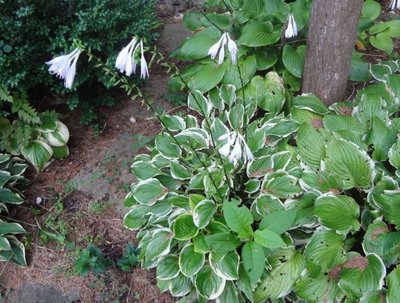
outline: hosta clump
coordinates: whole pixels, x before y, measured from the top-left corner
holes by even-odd
[[[206,302],[214,299],[218,302],[287,302],[399,302],[400,260],[400,193],[398,179],[400,164],[400,146],[397,135],[400,131],[400,121],[398,117],[400,76],[390,73],[398,70],[398,62],[388,62],[371,71],[380,82],[360,91],[354,102],[338,103],[328,108],[313,95],[304,95],[287,99],[282,79],[275,73],[270,73],[264,78],[257,75],[244,90],[235,91],[235,86],[222,85],[217,92],[204,96],[196,90],[189,95],[188,104],[202,119],[189,115],[184,117],[164,115],[161,119],[168,129],[157,135],[150,154],[137,155],[131,169],[139,180],[132,186],[124,204],[130,208],[124,219],[125,227],[138,231],[141,264],[146,268],[156,268],[158,287],[187,302]]]
[[[16,235],[27,233],[20,224],[8,222],[2,219],[7,219],[8,206],[21,204],[24,201],[22,197],[21,190],[27,183],[27,180],[22,176],[27,167],[19,158],[12,157],[7,154],[0,154],[0,212],[2,216],[0,220],[0,261],[10,261],[20,265],[26,265],[25,252],[24,245],[17,239]]]

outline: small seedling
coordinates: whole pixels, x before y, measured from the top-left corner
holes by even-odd
[[[75,273],[81,276],[86,276],[91,270],[94,274],[98,274],[106,272],[107,268],[112,265],[112,261],[104,256],[103,252],[98,248],[91,244],[84,250],[83,249],[81,256],[76,260],[75,265]]]
[[[127,271],[125,272],[131,271],[132,267],[136,266],[138,262],[137,263],[137,258],[140,251],[141,250],[137,248],[130,244],[128,244],[125,248],[124,253],[121,259],[120,258],[117,262],[118,267],[123,271]]]

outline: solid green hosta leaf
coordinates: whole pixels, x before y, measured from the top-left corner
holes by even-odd
[[[172,159],[170,168],[171,172],[171,175],[174,179],[183,180],[191,179],[192,175],[189,169],[185,167],[176,160],[173,160]]]
[[[335,266],[345,261],[343,236],[338,234],[332,230],[321,230],[315,232],[306,247],[304,253],[307,263],[307,268],[312,270],[313,272],[309,271],[313,277],[320,274],[322,270],[323,271],[330,270]]]
[[[242,248],[241,255],[244,269],[246,272],[253,286],[257,284],[261,277],[265,269],[265,264],[266,264],[264,248],[260,245],[254,242],[250,241],[245,244]]]
[[[258,92],[263,95],[258,99],[257,105],[272,114],[278,114],[281,110],[286,100],[285,89],[282,78],[278,74],[274,72],[269,72],[265,77],[264,86],[263,91]]]
[[[299,279],[295,285],[294,288],[296,295],[307,302],[327,302],[331,303],[335,302],[336,295],[338,294],[339,289],[337,285],[334,281],[330,280],[328,276],[322,274],[314,279],[306,274]]]
[[[188,84],[191,91],[197,90],[204,93],[207,92],[215,87],[220,83],[224,76],[227,69],[227,64],[217,65],[213,62],[206,64],[200,64],[190,67],[184,71],[182,75],[185,80]]]
[[[158,258],[162,256],[167,255],[170,251],[170,246],[173,236],[172,231],[169,229],[165,228],[161,228],[161,229],[156,230],[153,234],[146,248],[145,257],[150,261]]]
[[[193,211],[193,220],[195,225],[200,229],[205,228],[209,223],[213,217],[216,211],[216,206],[214,202],[210,200],[204,200],[199,203],[196,206]]]
[[[159,169],[150,162],[144,161],[138,161],[133,163],[131,167],[131,171],[134,173],[137,178],[141,180],[145,180],[153,177],[161,173]]]
[[[293,107],[300,109],[306,110],[322,115],[328,114],[330,112],[327,106],[318,99],[315,95],[311,94],[302,94],[304,95],[297,96],[293,98]]]
[[[173,228],[176,240],[182,240],[180,241],[188,240],[194,237],[198,234],[198,229],[195,224],[194,224],[192,215],[189,215],[185,214],[180,216],[175,220]]]
[[[53,154],[54,158],[59,159],[64,159],[68,157],[69,155],[69,149],[67,145],[66,145],[58,147],[52,146]]]
[[[257,16],[262,12],[265,10],[265,1],[263,0],[246,0],[248,1],[244,1],[242,9],[243,9],[243,11],[251,15],[252,16]]]
[[[299,78],[301,78],[303,73],[305,56],[306,48],[304,45],[300,46],[296,49],[287,43],[284,47],[283,52],[282,58],[285,66],[291,74]]]
[[[323,120],[325,129],[332,131],[341,131],[346,130],[360,133],[364,132],[364,128],[354,117],[341,115],[336,115],[332,114],[330,115],[325,115]]]
[[[384,194],[376,195],[373,196],[374,201],[382,211],[386,220],[395,225],[399,231],[400,229],[400,193],[396,190],[388,191],[390,190],[384,192]]]
[[[220,252],[227,252],[235,250],[241,243],[239,238],[236,236],[230,233],[226,232],[219,232],[214,234],[206,236],[205,241],[206,239],[206,243],[210,246],[213,251]]]
[[[242,264],[239,269],[239,278],[235,283],[237,287],[245,296],[250,302],[254,302],[253,293],[253,288],[254,288],[246,271],[243,266]]]
[[[380,33],[375,36],[371,36],[369,42],[370,40],[371,45],[378,49],[383,51],[389,55],[391,55],[391,54],[393,51],[394,46],[393,41],[389,33],[385,32],[381,33]]]
[[[180,157],[181,155],[181,151],[179,147],[174,142],[173,144],[173,140],[169,134],[163,133],[158,135],[157,135],[155,139],[155,144],[157,149],[161,154],[163,156],[169,159],[176,159]]]
[[[353,81],[358,81],[362,82],[367,81],[371,78],[369,70],[369,63],[364,61],[362,58],[363,54],[357,52],[353,52],[351,66],[350,70],[349,79]]]
[[[0,220],[0,235],[13,234],[25,234],[26,232],[24,228],[19,224],[18,223],[14,223],[4,222]]]
[[[220,98],[230,107],[235,103],[236,99],[236,87],[230,84],[223,84],[218,91],[219,95]]]
[[[226,280],[237,280],[239,276],[239,268],[240,256],[234,251],[232,251],[227,253],[213,252],[210,253],[209,258],[210,265],[216,274],[222,278]]]
[[[390,232],[388,226],[384,222],[378,221],[368,226],[368,230],[366,232],[362,243],[364,252],[367,254],[371,254],[372,253],[376,254],[380,257],[387,267],[397,263],[400,257],[400,232]]]
[[[373,163],[366,153],[354,144],[343,140],[333,139],[327,146],[326,154],[327,152],[326,165],[327,171],[331,172],[342,178],[344,181],[344,189],[349,189],[355,187],[369,187],[371,182]]]
[[[176,297],[181,297],[189,293],[192,288],[192,284],[191,280],[183,275],[179,274],[179,275],[171,280],[170,279],[169,286],[169,290],[172,295]]]
[[[272,212],[266,215],[260,223],[259,228],[260,229],[267,229],[279,235],[287,231],[294,223],[296,216],[296,210],[294,209],[285,210],[287,209],[279,211]]]
[[[267,272],[266,276],[258,286],[255,292],[255,303],[265,302],[268,299],[273,299],[282,298],[289,294],[292,289],[294,284],[304,270],[305,265],[304,258],[301,253],[294,248],[289,248],[281,250],[275,252],[267,259],[272,269]]]
[[[352,253],[344,265],[340,275],[339,287],[348,297],[356,299],[361,297],[363,293],[382,289],[384,280],[386,273],[386,269],[381,259],[376,254],[371,254],[366,257],[358,255],[357,253]]]
[[[263,183],[262,187],[262,191],[280,198],[290,198],[295,196],[301,193],[301,188],[297,184],[297,180],[294,176],[288,175],[284,173],[276,173],[267,175]]]
[[[197,253],[205,254],[209,252],[210,248],[206,241],[205,235],[199,234],[197,236],[192,239],[194,247],[194,251]]]
[[[156,268],[157,278],[157,279],[162,280],[170,280],[178,276],[179,272],[179,268],[178,257],[174,255],[168,255],[159,260]]]
[[[216,303],[239,303],[243,302],[239,299],[239,294],[238,290],[233,282],[229,281],[227,281],[223,292],[222,293],[216,300]]]
[[[20,204],[24,202],[24,201],[19,194],[14,192],[7,188],[0,188],[0,202],[4,203],[15,204]]]
[[[157,179],[152,178],[145,180],[141,181],[137,184],[132,192],[132,195],[139,203],[147,205],[153,205],[159,200],[165,197],[168,193],[168,189],[163,186]]]
[[[244,86],[251,81],[257,70],[257,62],[254,56],[248,56],[243,60],[239,60],[237,65],[231,64],[227,65],[226,72],[221,83],[234,85],[238,89],[242,89],[242,81]],[[240,73],[238,72],[240,67]]]
[[[182,274],[189,278],[190,278],[199,272],[199,270],[203,267],[205,260],[205,256],[204,254],[196,253],[194,250],[194,246],[193,244],[189,244],[183,248],[179,256],[179,267]]]
[[[332,194],[326,194],[317,198],[314,209],[314,213],[319,219],[322,225],[328,228],[336,230],[340,232],[347,233],[350,231],[359,231],[360,225],[358,219],[360,215],[360,210],[359,206],[352,197],[346,196],[336,196]]]
[[[325,159],[326,151],[326,138],[320,130],[315,128],[310,124],[306,123],[303,123],[298,130],[297,142],[299,154],[302,160],[307,164],[314,168],[320,168],[321,164],[321,160]]]
[[[273,31],[273,27],[272,23],[268,21],[264,22],[260,21],[250,21],[243,27],[241,35],[237,43],[251,47],[257,47],[271,45],[279,41],[281,34],[277,31]]]
[[[369,142],[373,143],[373,148],[374,150],[372,154],[372,158],[377,161],[383,161],[387,160],[389,151],[392,145],[397,141],[397,137],[395,133],[387,126],[383,123],[381,119],[375,117],[374,119],[373,117],[372,131],[370,134]]]
[[[279,248],[285,246],[285,243],[280,236],[272,231],[267,229],[262,229],[264,230],[257,230],[254,234],[254,241],[262,246],[266,248],[272,249]]]
[[[367,17],[373,20],[375,20],[380,15],[381,11],[381,7],[379,3],[377,1],[373,0],[366,0],[363,5],[362,10],[362,15],[363,17]]]
[[[386,280],[387,286],[387,302],[389,303],[393,303],[400,302],[400,286],[399,288],[400,282],[400,265],[399,265],[394,269],[393,269],[391,273],[387,276],[387,282]]]
[[[203,58],[207,56],[208,50],[211,46],[217,42],[220,37],[220,31],[214,27],[210,27],[206,29],[197,33],[183,43],[177,56],[187,59],[191,60],[195,60]]]
[[[210,101],[206,98],[204,96],[200,91],[196,90],[189,94],[188,99],[188,107],[196,111],[201,115],[207,118],[210,114],[212,109],[212,105]]]
[[[233,231],[239,234],[239,237],[244,238],[249,238],[252,234],[252,229],[251,225],[253,222],[253,218],[251,213],[249,209],[245,206],[238,207],[238,202],[235,200],[230,201],[232,202],[225,201],[223,205],[223,211],[225,220],[229,228]]]
[[[197,275],[195,279],[195,286],[199,294],[209,300],[213,300],[219,297],[222,293],[224,289],[226,281],[214,273],[210,266],[204,266]]]
[[[22,148],[21,151],[22,155],[33,165],[41,170],[44,169],[45,166],[51,158],[53,154],[53,150],[52,149],[46,142],[39,140],[35,140],[30,142],[27,146]]]

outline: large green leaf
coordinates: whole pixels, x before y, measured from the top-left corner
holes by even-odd
[[[380,15],[381,11],[381,7],[379,3],[377,1],[373,0],[366,0],[363,5],[362,10],[362,16],[367,17],[373,20],[375,20]]]
[[[214,273],[210,266],[204,266],[195,277],[195,286],[199,294],[209,300],[213,300],[219,297],[222,293],[224,289],[226,281]]]
[[[394,189],[390,191],[384,191],[384,193],[379,195],[374,195],[373,198],[374,201],[382,211],[385,217],[388,221],[396,226],[399,231],[400,229],[400,193]]]
[[[322,115],[328,114],[330,112],[327,106],[318,98],[315,95],[311,94],[302,94],[302,95],[294,97],[293,100],[293,107],[306,110]]]
[[[359,231],[360,225],[358,219],[360,215],[360,210],[359,206],[352,197],[346,196],[336,196],[332,194],[326,194],[316,199],[314,210],[314,214],[318,217],[320,221],[325,227],[336,230],[340,232],[346,233],[350,231]]]
[[[253,286],[257,284],[261,277],[265,269],[265,263],[266,265],[264,248],[260,245],[252,241],[248,241],[242,248],[241,255],[244,269],[246,272]]]
[[[217,232],[217,233],[210,235],[206,236],[205,241],[206,239],[206,243],[210,246],[213,251],[220,252],[227,252],[235,250],[241,243],[239,238],[234,235],[230,233],[224,232]]]
[[[197,33],[185,41],[182,45],[178,53],[177,52],[178,56],[184,58],[184,59],[195,60],[203,58],[207,56],[208,50],[211,46],[217,42],[220,37],[220,32],[214,27],[210,27],[206,29]]]
[[[248,56],[243,60],[239,60],[237,65],[230,64],[226,66],[226,72],[222,80],[222,84],[228,84],[235,85],[236,89],[240,89],[244,86],[251,81],[257,70],[257,62],[254,56]],[[239,71],[240,68],[240,73]]]
[[[281,37],[281,33],[278,31],[274,31],[272,23],[268,21],[267,22],[255,21],[250,21],[243,27],[241,35],[238,41],[239,44],[245,45],[251,47],[257,47],[271,45],[277,42]]]
[[[191,91],[197,90],[203,93],[207,92],[218,85],[224,77],[228,64],[217,65],[213,62],[209,62],[211,63],[199,64],[191,66],[184,70],[182,76],[188,84]]]
[[[163,156],[166,158],[171,159],[178,159],[181,155],[181,151],[179,147],[179,146],[174,143],[173,144],[173,140],[169,134],[163,133],[158,135],[157,135],[155,139],[155,144],[157,149],[161,154]]]
[[[265,228],[277,234],[281,234],[285,232],[292,226],[294,222],[296,217],[296,213],[295,209],[291,209],[287,210],[285,208],[285,210],[273,212],[270,213],[265,216],[260,223],[259,228],[260,229],[265,229]]]
[[[146,180],[141,181],[137,184],[132,192],[132,195],[139,203],[147,205],[152,205],[163,198],[168,194],[168,189],[163,186],[157,179],[151,178]]]
[[[189,244],[183,248],[179,256],[179,267],[182,274],[189,278],[193,276],[198,273],[203,266],[205,261],[205,256],[204,254],[196,253],[194,250],[194,246],[193,244]]]
[[[299,279],[294,287],[295,294],[307,302],[319,302],[334,303],[339,290],[337,284],[334,279],[330,279],[327,275],[322,274],[314,279],[307,274]]]
[[[238,207],[238,202],[235,200],[230,201],[232,202],[225,201],[223,205],[223,211],[225,220],[229,228],[233,231],[239,234],[239,237],[245,238],[249,238],[252,234],[252,230],[251,225],[253,222],[253,218],[251,213],[249,209],[245,206]]]
[[[13,223],[5,222],[0,220],[0,235],[15,234],[25,234],[26,232],[24,228],[19,224],[17,223]]]
[[[369,67],[369,63],[364,61],[362,58],[363,54],[357,52],[353,52],[351,66],[350,70],[349,79],[353,81],[362,81],[360,82],[368,81],[370,78]]]
[[[297,141],[299,154],[301,158],[305,163],[314,168],[320,168],[321,162],[325,157],[326,153],[327,136],[323,132],[318,129],[314,128],[311,124],[307,123],[303,123],[298,130]]]
[[[262,187],[262,191],[270,194],[280,198],[290,198],[295,196],[301,193],[301,188],[297,184],[297,179],[293,176],[283,173],[276,173],[267,175],[263,183]]]
[[[153,177],[161,173],[159,169],[150,162],[142,161],[137,161],[133,163],[131,167],[131,171],[134,173],[137,178],[141,180],[145,180]]]
[[[279,235],[272,231],[267,229],[263,229],[261,230],[257,230],[254,234],[254,241],[262,246],[266,248],[272,249],[279,248],[285,246],[285,243]]]
[[[384,33],[380,33],[375,36],[371,36],[369,42],[370,40],[371,45],[378,49],[383,51],[390,56],[393,51],[394,46],[392,38],[388,32],[382,32]]]
[[[299,78],[301,78],[303,73],[306,48],[304,45],[300,46],[296,49],[289,44],[287,44],[284,46],[282,58],[284,65],[288,70],[291,74]]]

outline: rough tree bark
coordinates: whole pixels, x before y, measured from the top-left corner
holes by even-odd
[[[314,0],[311,16],[307,44],[307,49],[303,80],[303,93],[313,93],[323,100],[328,105],[341,100],[344,96],[350,68],[352,55],[357,35],[357,28],[363,3],[363,0]]]

